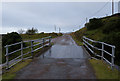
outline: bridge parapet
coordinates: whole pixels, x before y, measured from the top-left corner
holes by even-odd
[[[23,41],[16,43],[8,45],[5,46],[6,49],[6,53],[5,58],[6,56],[6,62],[0,66],[2,66],[2,68],[6,67],[4,68],[8,69],[15,65],[19,62],[25,60],[23,59],[34,58],[34,52],[37,51],[42,48],[46,46],[51,45],[51,36],[50,36],[48,37],[47,37],[39,39],[33,40]],[[14,50],[13,52],[9,52],[9,47],[14,46],[16,45],[20,45],[21,46],[20,49]],[[19,52],[20,50],[20,55],[11,60],[10,57],[10,55],[12,55],[17,52]],[[25,47],[24,46],[23,44],[25,43],[30,43],[30,45]],[[30,50],[26,52],[28,53],[24,53],[25,48],[26,49],[28,49]],[[30,54],[31,53],[31,55],[27,55]]]
[[[115,46],[113,45],[108,44],[103,42],[93,40],[88,38],[84,36],[83,37],[83,43],[86,48],[93,54],[93,57],[91,58],[93,58],[98,57],[102,59],[100,60],[105,60],[111,67],[112,70],[114,66],[115,50]],[[106,46],[107,46],[111,48],[112,48],[111,51],[111,53],[106,50],[105,47]],[[110,60],[112,61],[107,60],[109,59],[104,57],[106,53],[108,55],[112,58]],[[95,43],[96,44],[100,44],[101,46],[101,48],[96,47]],[[97,50],[101,52],[102,53],[98,54],[94,51]],[[96,57],[94,57],[94,56],[95,56]]]

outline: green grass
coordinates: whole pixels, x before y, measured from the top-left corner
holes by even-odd
[[[83,38],[85,31],[86,33],[86,28],[83,28],[79,30],[70,34],[76,43],[77,45],[82,46],[83,45],[82,40],[82,36]]]
[[[111,66],[109,66],[101,60],[98,60],[93,59],[89,60],[95,71],[95,73],[98,79],[118,79],[119,76],[120,77],[118,70],[114,69],[113,71],[110,67]],[[119,79],[120,79],[120,78],[119,78]]]
[[[107,35],[103,34],[101,28],[98,29],[92,30],[88,30],[85,32],[85,36],[92,39],[97,40],[99,40]]]
[[[71,35],[73,39],[76,43],[78,46],[82,46],[84,44],[76,38],[74,34]]]
[[[29,64],[32,60],[33,59],[26,59],[28,60],[24,60],[23,62],[20,62],[10,69],[5,73],[2,75],[2,79],[5,80],[3,79],[7,80],[5,79],[9,80],[14,79],[16,75],[16,71],[17,72],[21,69]]]
[[[32,35],[25,34],[21,34],[22,39],[25,40],[31,40],[38,39],[50,36],[52,36],[52,38],[53,38],[63,35],[60,33],[61,34],[57,33],[40,33]]]

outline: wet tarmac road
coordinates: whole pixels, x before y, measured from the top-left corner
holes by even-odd
[[[64,35],[64,36],[53,39],[52,42],[54,42],[54,45],[46,52],[39,57],[35,59],[34,60],[33,62],[26,67],[21,70],[17,73],[17,75],[16,79],[94,79],[96,78],[94,72],[93,68],[91,66],[88,61],[88,56],[83,50],[81,46],[77,46],[72,38],[68,35]]]
[[[56,39],[55,39],[51,41],[55,43],[56,44],[51,47],[53,48],[51,48],[40,57],[43,58],[87,58],[87,56],[84,52],[81,46],[77,46],[74,41],[71,37],[72,36],[66,35],[62,36],[64,37],[60,37]]]

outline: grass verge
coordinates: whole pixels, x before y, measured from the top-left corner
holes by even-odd
[[[118,70],[114,69],[113,70],[109,67],[111,66],[109,66],[101,60],[89,59],[91,60],[89,60],[95,71],[96,77],[99,79],[120,79],[119,77],[120,77],[119,73],[120,75],[120,72]]]
[[[10,81],[10,80],[15,78],[16,74],[16,72],[17,72],[21,69],[29,64],[32,60],[33,59],[26,59],[28,60],[24,60],[24,62],[21,62],[17,64],[13,67],[8,70],[7,72],[2,75],[2,79],[4,79],[2,81],[6,80],[4,81]]]
[[[78,46],[82,46],[83,44],[81,41],[77,40],[77,38],[73,35],[75,34],[71,34],[71,35],[73,39],[76,43]]]

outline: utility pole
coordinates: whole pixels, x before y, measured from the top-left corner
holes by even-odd
[[[120,13],[120,0],[118,3],[118,13]]]
[[[112,16],[114,13],[114,0],[112,0]]]
[[[59,32],[60,34],[61,29],[59,26]]]
[[[54,25],[55,31],[56,33],[56,25]]]
[[[86,22],[87,24],[87,20],[88,20],[86,16]]]

